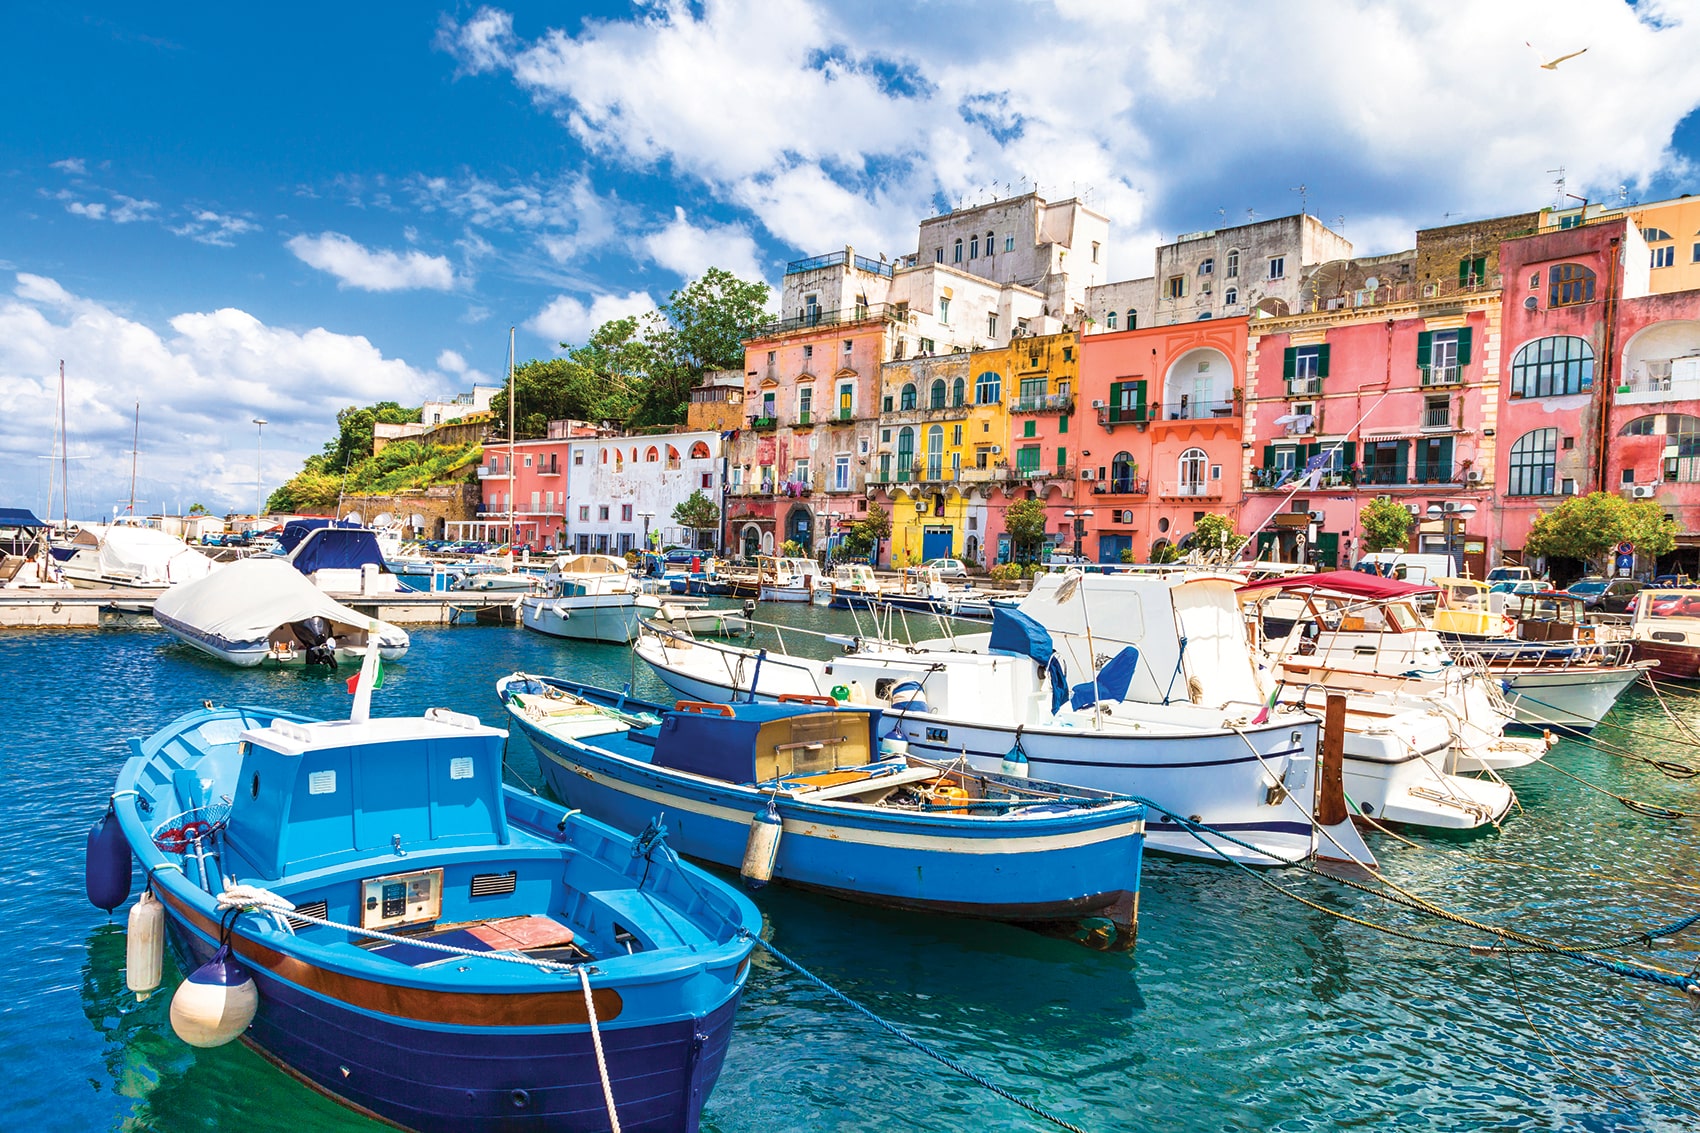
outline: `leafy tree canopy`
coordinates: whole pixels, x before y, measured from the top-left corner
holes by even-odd
[[[373,451],[373,425],[380,422],[393,424],[417,422],[421,419],[421,408],[407,408],[394,401],[382,401],[366,407],[349,406],[337,413],[337,435],[325,445],[322,454],[308,461],[316,472],[339,473],[354,463],[371,456]]]
[[[880,539],[888,538],[891,530],[890,514],[877,503],[872,503],[863,519],[849,525],[842,543],[843,553],[851,558],[865,559],[871,555]]]
[[[702,490],[697,489],[687,498],[675,506],[672,516],[675,521],[693,531],[713,530],[718,527],[720,511],[717,505],[706,496]]]
[[[1525,544],[1526,552],[1549,558],[1557,557],[1582,559],[1593,573],[1604,573],[1617,544],[1627,541],[1640,553],[1655,556],[1669,552],[1675,545],[1674,528],[1658,505],[1650,501],[1630,501],[1614,493],[1598,492],[1566,499],[1558,507],[1536,518]]]
[[[1388,499],[1378,499],[1361,506],[1358,517],[1363,551],[1370,552],[1406,547],[1413,517],[1403,504]]]
[[[1005,527],[1010,539],[1012,561],[1023,563],[1035,561],[1039,556],[1046,532],[1045,504],[1036,499],[1024,499],[1009,505],[1005,514]]]
[[[1203,516],[1196,522],[1191,546],[1207,561],[1225,561],[1231,559],[1243,546],[1248,539],[1237,534],[1232,520],[1222,515],[1211,513]]]

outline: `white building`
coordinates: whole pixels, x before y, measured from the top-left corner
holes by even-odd
[[[591,438],[566,441],[566,495],[564,548],[578,552],[622,553],[643,547],[648,534],[659,531],[662,546],[689,545],[699,540],[673,518],[674,509],[700,489],[718,508],[723,506],[723,440],[719,431],[697,431],[650,435]],[[704,531],[699,541],[713,543],[715,532]]]
[[[471,414],[489,411],[493,397],[502,390],[502,386],[484,386],[474,385],[469,393],[458,394],[448,400],[426,400],[422,406],[421,424],[427,429],[452,422]]]

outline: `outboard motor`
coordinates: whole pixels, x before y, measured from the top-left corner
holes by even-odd
[[[332,641],[332,628],[328,620],[320,616],[314,616],[291,624],[292,630],[305,647],[305,663],[308,668],[321,664],[334,670],[338,666]]]

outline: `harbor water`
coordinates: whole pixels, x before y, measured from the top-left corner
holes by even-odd
[[[1256,875],[1231,867],[1151,857],[1146,864],[1137,950],[1104,954],[1012,927],[872,909],[771,886],[756,895],[775,946],[880,1014],[995,1081],[1087,1130],[1691,1130],[1700,1126],[1700,1013],[1683,993],[1549,955],[1480,956],[1408,937],[1481,944],[1489,938],[1292,870]],[[0,633],[0,699],[9,726],[0,825],[5,874],[0,953],[8,971],[0,1018],[6,1129],[291,1132],[382,1128],[311,1091],[241,1044],[195,1051],[173,1037],[166,1013],[177,976],[168,959],[165,988],[140,1005],[124,987],[124,909],[110,920],[83,899],[83,837],[102,811],[131,736],[143,736],[205,700],[273,706],[333,718],[350,706],[342,678],[224,667],[148,630]],[[1502,830],[1464,837],[1370,838],[1388,876],[1416,893],[1478,920],[1568,942],[1620,939],[1700,912],[1700,819],[1658,820],[1539,765],[1507,774],[1523,804]],[[705,1130],[1021,1130],[1045,1127],[1036,1118],[942,1068],[758,953],[724,1070],[703,1118]],[[508,627],[417,628],[408,658],[387,668],[374,713],[415,713],[437,704],[503,723],[492,684],[518,668],[670,698],[627,649],[566,643]],[[1623,796],[1700,814],[1700,779],[1683,781],[1594,747],[1564,741],[1550,763]],[[1700,767],[1700,747],[1666,717],[1650,693],[1634,690],[1598,734],[1637,753]],[[1700,927],[1617,955],[1687,973],[1700,953]],[[764,605],[760,617],[843,632],[853,628],[848,613]],[[513,781],[540,782],[533,754],[516,737],[508,752]],[[1700,697],[1676,693],[1670,707],[1700,731]],[[1403,934],[1394,935],[1298,904],[1288,893]]]

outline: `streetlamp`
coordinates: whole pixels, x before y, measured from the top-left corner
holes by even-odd
[[[1094,514],[1093,510],[1089,508],[1077,512],[1071,508],[1064,511],[1065,518],[1071,521],[1074,538],[1074,547],[1073,554],[1076,559],[1083,558],[1083,542],[1088,520],[1092,518]]]
[[[263,448],[263,427],[269,422],[263,418],[256,418],[252,420],[257,427],[256,484],[256,506],[255,517],[257,530],[263,510],[263,477],[262,470]]]
[[[1452,569],[1459,569],[1454,549],[1455,534],[1461,534],[1465,522],[1478,511],[1476,505],[1470,502],[1457,503],[1450,501],[1443,503],[1431,503],[1427,509],[1428,517],[1442,520],[1448,559]]]

